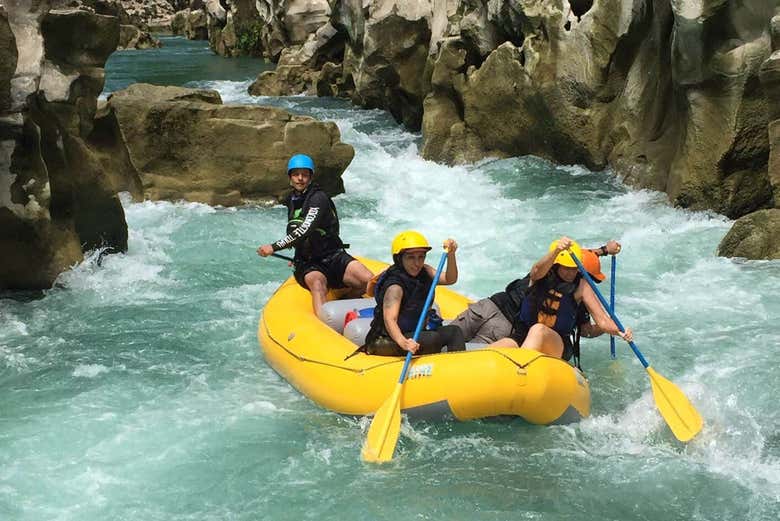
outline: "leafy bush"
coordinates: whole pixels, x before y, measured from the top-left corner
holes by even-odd
[[[260,55],[262,50],[262,33],[264,25],[261,21],[257,20],[250,23],[245,24],[236,29],[236,37],[237,41],[236,46],[243,53],[250,55]]]

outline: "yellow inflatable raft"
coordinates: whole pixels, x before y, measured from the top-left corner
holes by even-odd
[[[533,424],[570,423],[590,415],[590,392],[587,380],[577,369],[564,361],[529,350],[514,348],[481,348],[466,351],[413,357],[401,398],[402,411],[412,417],[435,418],[453,417],[462,420],[508,415],[519,416]],[[290,277],[277,290],[263,309],[259,322],[258,335],[262,351],[271,367],[302,393],[322,407],[342,414],[355,415],[372,415],[394,390],[405,358],[368,355],[362,352],[350,357],[358,346],[315,316],[311,304],[311,296]],[[469,300],[443,286],[436,289],[436,302],[444,319],[452,319],[467,306]],[[376,274],[388,265],[375,261],[360,259]]]

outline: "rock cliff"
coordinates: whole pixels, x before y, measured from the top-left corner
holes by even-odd
[[[0,289],[34,289],[50,287],[58,274],[81,259],[85,251],[100,248],[110,251],[124,251],[127,246],[127,229],[117,190],[140,190],[140,182],[131,164],[122,162],[124,148],[120,140],[98,129],[110,129],[115,122],[114,115],[108,111],[96,119],[98,96],[103,88],[103,65],[118,43],[119,19],[76,10],[49,10],[48,3],[10,0],[0,12],[0,169],[0,251],[4,252],[0,266]],[[106,175],[105,161],[112,161],[116,176]]]

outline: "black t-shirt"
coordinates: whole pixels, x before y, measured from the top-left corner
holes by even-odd
[[[306,191],[300,194],[293,191],[285,201],[288,211],[287,236],[271,244],[275,252],[286,248],[295,248],[296,252],[295,256],[299,259],[321,258],[344,247],[339,237],[339,221],[335,206],[329,196],[317,185],[312,183]]]

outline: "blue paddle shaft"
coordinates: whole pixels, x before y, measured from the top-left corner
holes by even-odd
[[[610,286],[611,290],[610,295],[610,309],[614,314],[615,308],[615,298],[616,276],[616,258],[614,254],[611,257],[611,275]],[[616,358],[616,351],[615,338],[611,334],[610,339],[610,350],[611,358],[614,359]]]
[[[569,251],[570,255],[577,265],[582,275],[588,283],[598,298],[601,303],[621,332],[626,330],[614,312],[609,306],[607,302],[586,270],[578,258],[573,252]],[[645,368],[649,367],[649,364],[639,350],[635,343],[632,341],[628,343]]]
[[[426,317],[428,313],[428,309],[434,296],[436,286],[445,262],[447,258],[447,252],[443,252],[441,257],[424,305],[423,310],[420,316],[412,340],[417,341],[421,332]],[[408,367],[410,363],[413,354],[410,350],[406,356],[405,362],[399,379],[399,383],[403,383],[405,379]]]

